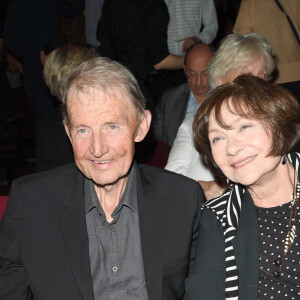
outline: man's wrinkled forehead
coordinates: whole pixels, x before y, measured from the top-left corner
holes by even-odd
[[[84,94],[89,96],[89,98],[94,98],[96,94],[101,94],[107,98],[111,97],[124,96],[120,89],[114,88],[109,88],[104,86],[98,87],[100,86],[96,86],[82,85],[83,84],[78,85],[75,83],[70,86],[66,99],[67,102],[71,100],[78,99],[80,95]]]
[[[126,107],[130,104],[130,99],[128,99],[128,96],[123,93],[122,90],[115,88],[102,88],[90,86],[85,86],[78,88],[76,86],[72,86],[69,91],[66,100],[67,106],[73,102],[71,101],[76,101],[84,99],[85,101],[90,102],[102,100],[104,101],[108,101],[113,98],[115,99],[119,99],[122,104]]]
[[[83,105],[87,105],[95,103],[97,101],[103,101],[103,103],[107,101],[112,101],[112,99],[116,100],[117,99],[124,112],[124,115],[131,114],[136,115],[132,102],[122,90],[115,88],[116,89],[108,88],[104,90],[97,87],[85,86],[79,89],[72,87],[69,91],[66,101],[67,111],[69,115],[72,109],[72,104],[75,101],[80,101]]]

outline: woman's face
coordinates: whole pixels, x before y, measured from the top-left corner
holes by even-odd
[[[268,79],[268,74],[265,62],[263,58],[257,58],[259,59],[254,59],[250,60],[248,64],[244,67],[242,67],[238,69],[228,73],[225,79],[226,80],[220,80],[220,85],[230,82],[234,81],[234,79],[240,75],[245,74],[249,74],[263,79],[266,80]]]
[[[277,168],[280,163],[281,157],[267,157],[272,145],[272,139],[271,134],[266,129],[264,125],[257,120],[245,118],[233,113],[228,109],[227,104],[224,103],[221,110],[221,114],[223,122],[230,127],[223,128],[216,120],[214,115],[214,111],[211,113],[209,121],[208,134],[213,156],[215,162],[227,178],[234,182],[239,183],[248,187],[252,187],[255,185],[261,184],[278,172]]]

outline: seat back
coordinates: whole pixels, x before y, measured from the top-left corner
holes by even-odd
[[[0,221],[1,219],[3,214],[5,210],[8,198],[8,196],[0,196]]]

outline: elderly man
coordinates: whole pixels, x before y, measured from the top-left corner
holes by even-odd
[[[153,123],[153,130],[155,138],[172,146],[179,127],[185,118],[189,117],[194,115],[201,102],[202,102],[210,88],[207,75],[207,69],[209,62],[213,56],[212,52],[209,46],[205,44],[195,44],[190,47],[185,56],[184,63],[184,69],[187,79],[187,83],[178,86],[168,90],[163,93],[156,107],[156,116]]]
[[[199,210],[204,195],[198,184],[182,176],[159,169],[137,165],[133,162],[134,143],[143,140],[148,130],[151,119],[150,113],[144,110],[144,98],[133,75],[120,64],[105,58],[97,58],[82,64],[74,70],[66,88],[62,109],[65,127],[73,147],[76,166],[68,165],[16,180],[13,184],[6,211],[0,224],[0,299],[144,299],[182,299],[184,292],[183,284],[193,260]]]

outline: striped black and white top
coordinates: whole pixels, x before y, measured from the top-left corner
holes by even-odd
[[[232,244],[232,239],[236,236],[239,219],[244,195],[246,190],[244,186],[237,184],[233,184],[228,188],[226,189],[222,195],[203,204],[201,209],[209,209],[215,213],[216,217],[221,223],[223,230],[225,242],[225,264],[226,268],[225,291],[226,300],[237,300],[239,295],[238,290],[239,281],[237,268],[234,251]],[[294,167],[298,176],[299,173],[300,153],[292,153],[287,156]]]

